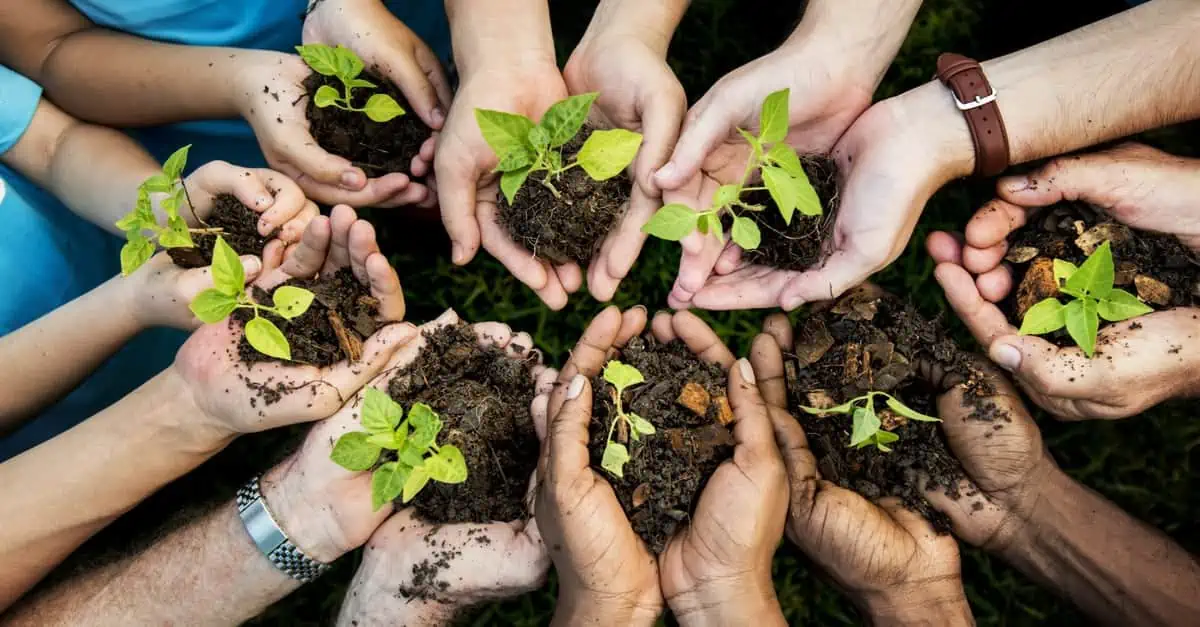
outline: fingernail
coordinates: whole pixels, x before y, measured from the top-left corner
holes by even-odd
[[[1006,191],[1012,193],[1028,190],[1031,186],[1031,181],[1030,177],[1017,175],[1006,177],[1000,181],[1000,186]]]
[[[242,256],[241,261],[245,274],[253,274],[259,272],[261,268],[261,262],[259,258],[255,256]]]
[[[998,343],[993,345],[989,351],[989,355],[992,360],[999,365],[1010,372],[1015,371],[1020,367],[1022,358],[1020,350],[1013,346],[1006,344]]]
[[[452,260],[457,265],[462,265],[465,261],[465,248],[460,244],[455,241],[452,245]]]
[[[566,395],[566,400],[573,400],[579,397],[582,392],[586,379],[583,375],[577,374],[572,380],[567,390]]]
[[[786,296],[782,299],[781,306],[785,311],[793,311],[805,303],[804,299],[799,296]]]
[[[434,124],[439,125],[443,123],[445,119],[445,115],[443,111],[440,106],[435,106],[431,112],[431,119]]]
[[[755,383],[756,380],[753,369],[750,363],[747,359],[743,358],[738,360],[737,365],[743,379],[748,383]]]
[[[643,305],[638,304],[630,309],[641,310],[644,314],[648,312],[647,308]]]
[[[673,162],[668,162],[655,173],[655,177],[661,179],[673,180],[677,172],[677,168]]]
[[[356,191],[360,188],[358,173],[353,170],[348,170],[343,172],[340,178],[341,186],[345,189],[352,191]]]

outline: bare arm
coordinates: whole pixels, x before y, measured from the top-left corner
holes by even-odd
[[[495,61],[501,58],[506,62],[538,61],[556,64],[547,0],[496,0],[485,2],[476,2],[469,0],[445,0],[445,6],[451,29],[455,62],[465,78],[481,66],[485,66],[489,60]]]

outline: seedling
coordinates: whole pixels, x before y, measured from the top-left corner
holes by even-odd
[[[319,87],[313,97],[314,104],[321,108],[332,106],[348,111],[363,112],[374,122],[383,123],[405,114],[405,110],[389,95],[380,93],[373,94],[368,99],[364,107],[358,108],[353,105],[352,93],[355,88],[376,88],[375,83],[359,77],[365,67],[362,60],[352,51],[340,45],[333,47],[323,44],[308,44],[295,47],[297,51],[308,66],[320,75],[337,77],[344,87],[341,92],[332,86],[326,85]]]
[[[532,120],[521,115],[491,110],[475,109],[476,120],[485,140],[499,158],[499,163],[494,171],[501,173],[500,187],[510,206],[527,178],[541,172],[535,179],[551,191],[555,198],[561,197],[555,183],[562,174],[579,165],[595,181],[605,181],[621,173],[633,160],[642,142],[641,134],[622,129],[594,130],[585,141],[573,161],[565,163],[562,150],[583,128],[597,93],[589,93],[567,98],[551,106],[536,125]]]
[[[116,226],[125,233],[127,241],[120,252],[122,275],[129,275],[143,265],[154,253],[157,245],[166,248],[194,248],[192,234],[219,233],[221,229],[203,228],[193,230],[179,214],[179,208],[190,205],[181,176],[186,164],[190,144],[174,152],[164,164],[163,171],[148,178],[137,188],[138,197],[134,209],[116,222]],[[168,195],[159,202],[168,219],[165,227],[159,224],[150,199],[150,193],[164,193]]]
[[[238,255],[219,235],[215,242],[211,270],[214,286],[198,294],[188,306],[194,315],[203,322],[211,324],[226,319],[234,310],[248,308],[253,310],[255,317],[245,324],[246,339],[253,348],[266,355],[285,360],[291,360],[290,345],[278,327],[259,313],[263,311],[271,312],[289,321],[305,313],[314,299],[313,293],[305,289],[287,285],[278,287],[273,294],[274,307],[257,303],[246,293],[244,271]]]
[[[884,397],[887,407],[894,412],[911,420],[926,422],[941,422],[938,418],[929,416],[910,408],[894,397],[884,392],[873,391],[834,407],[826,408],[800,407],[804,412],[820,416],[833,414],[852,415],[853,422],[850,442],[848,446],[860,449],[874,444],[882,452],[891,452],[891,448],[887,445],[899,440],[899,436],[892,432],[882,428],[882,423],[875,410],[874,399],[878,396]]]
[[[1094,355],[1099,327],[1100,318],[1114,323],[1149,313],[1154,310],[1129,292],[1114,287],[1115,271],[1110,242],[1105,241],[1078,267],[1067,261],[1056,259],[1052,262],[1054,278],[1060,292],[1073,298],[1064,305],[1057,297],[1047,298],[1030,307],[1023,318],[1019,333],[1023,335],[1041,335],[1057,331],[1065,326],[1070,336],[1089,358]]]
[[[625,411],[622,398],[624,391],[633,386],[644,383],[644,377],[636,368],[613,359],[607,363],[603,372],[603,379],[613,386],[613,397],[615,405],[616,415],[611,421],[607,437],[607,442],[600,466],[618,478],[623,478],[623,467],[631,459],[627,447],[622,443],[613,441],[613,433],[619,423],[625,423],[633,440],[638,441],[642,435],[653,435],[656,431],[652,424],[635,413]]]
[[[756,222],[743,214],[764,211],[764,205],[745,203],[743,193],[767,190],[778,208],[786,224],[790,225],[796,211],[808,216],[820,216],[823,212],[820,201],[803,168],[799,156],[784,140],[788,133],[789,89],[771,93],[763,102],[758,137],[740,128],[738,132],[750,145],[752,154],[738,183],[721,185],[714,194],[710,209],[700,212],[680,203],[668,204],[659,209],[643,227],[643,232],[665,240],[679,241],[695,230],[715,236],[724,243],[723,215],[732,217],[731,237],[736,244],[746,250],[756,249],[761,242],[761,232]],[[759,171],[764,187],[746,187],[755,171]]]
[[[453,445],[438,446],[436,439],[443,426],[440,416],[424,403],[413,403],[405,419],[403,408],[385,393],[373,387],[367,386],[359,420],[365,430],[346,433],[337,440],[331,453],[331,460],[348,470],[359,472],[375,469],[372,478],[372,502],[375,510],[401,496],[403,503],[408,503],[423,489],[430,479],[447,484],[458,484],[466,480],[468,471],[463,454]]]

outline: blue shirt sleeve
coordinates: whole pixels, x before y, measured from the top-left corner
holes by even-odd
[[[38,105],[42,92],[41,87],[32,81],[0,64],[0,154],[5,153],[16,144],[29,126]]]

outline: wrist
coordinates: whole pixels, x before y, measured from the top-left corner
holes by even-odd
[[[632,627],[655,624],[663,609],[663,602],[658,585],[649,587],[639,598],[623,595],[608,595],[591,592],[574,592],[560,585],[560,596],[557,603],[552,624],[564,626],[579,625],[620,625]]]
[[[310,558],[325,563],[331,563],[357,546],[347,546],[348,542],[338,532],[340,527],[335,516],[336,505],[322,502],[321,495],[325,492],[319,488],[300,485],[308,474],[298,469],[297,464],[298,457],[294,455],[263,474],[260,480],[260,488],[264,502],[278,525],[297,548]]]
[[[558,72],[556,54],[551,33],[548,5],[545,0],[516,0],[484,2],[468,2],[464,0],[447,0],[445,6],[450,23],[455,64],[464,82],[474,74],[498,72],[502,75],[521,75],[524,68],[539,68],[548,65]]]
[[[784,624],[782,612],[776,597],[772,581],[768,575],[756,581],[735,581],[727,579],[713,580],[667,598],[668,605],[680,624],[687,627],[702,627],[710,625],[747,624],[765,627]]]
[[[665,59],[669,45],[688,3],[677,0],[666,2],[646,2],[642,0],[604,0],[597,9],[585,33],[575,50],[584,50],[598,40],[635,40]]]
[[[212,426],[210,418],[194,401],[194,397],[187,383],[172,364],[149,382],[154,396],[146,402],[153,408],[151,412],[162,433],[157,439],[165,446],[169,446],[182,454],[205,459],[211,457],[231,443],[234,437],[226,430]]]
[[[952,626],[973,625],[974,621],[960,578],[956,576],[951,579],[900,585],[877,593],[864,594],[860,601],[860,607],[871,625],[876,627],[890,625]]]
[[[932,169],[934,190],[955,179],[969,176],[975,169],[975,149],[966,120],[956,106],[953,94],[939,82],[934,81],[877,104],[886,111],[885,123],[892,128],[880,131],[902,134],[917,149],[912,157],[926,161]]]

